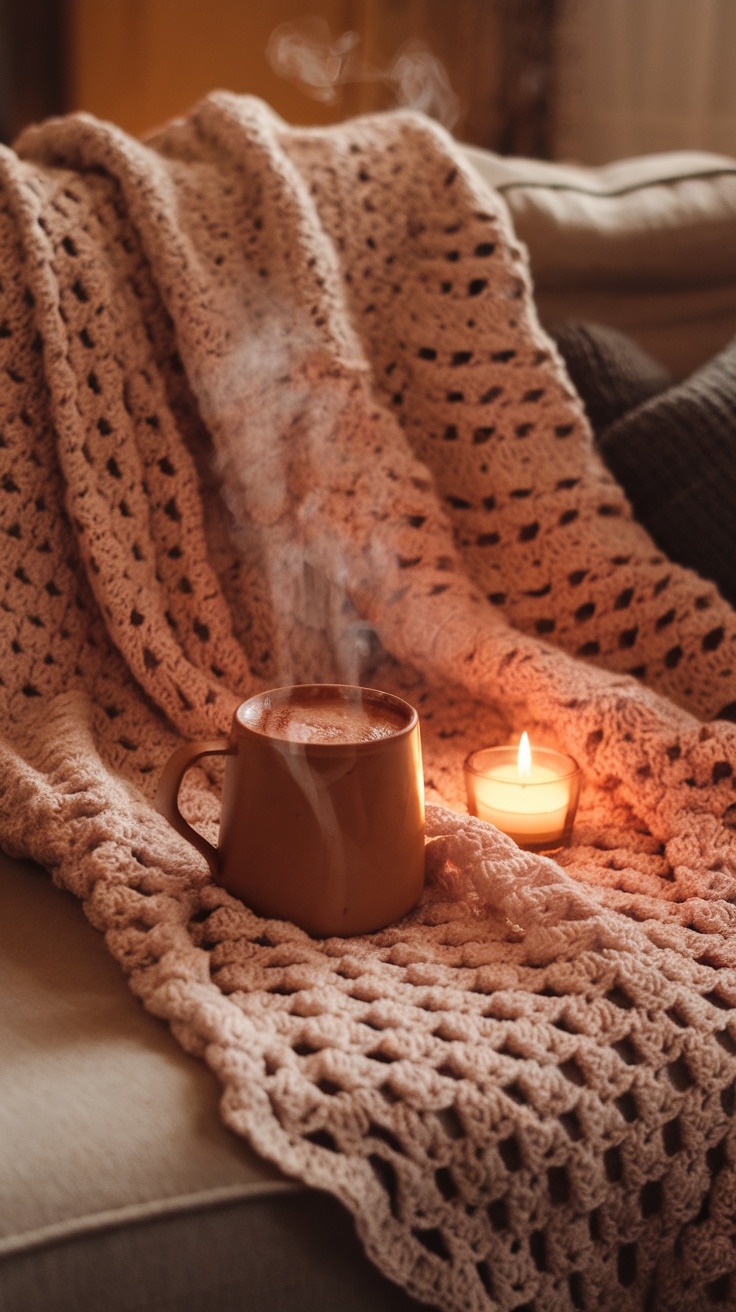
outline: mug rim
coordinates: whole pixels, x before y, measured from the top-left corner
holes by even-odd
[[[276,746],[281,750],[303,753],[319,753],[334,754],[343,753],[348,749],[362,753],[384,749],[387,744],[402,739],[412,733],[419,726],[419,716],[415,707],[400,697],[385,690],[359,685],[326,682],[284,685],[262,690],[245,699],[236,707],[233,717],[233,731],[242,736],[251,736]],[[239,716],[243,708],[263,698],[277,694],[318,692],[326,692],[367,695],[372,699],[393,707],[408,718],[403,726],[385,737],[355,742],[301,742],[271,734],[253,725],[246,724]],[[345,695],[344,701],[357,700]]]

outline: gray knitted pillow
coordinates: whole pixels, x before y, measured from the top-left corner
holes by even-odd
[[[600,434],[615,421],[638,405],[669,388],[674,380],[668,371],[629,336],[613,328],[598,324],[569,321],[552,327],[551,333],[565,361],[569,375],[582,399],[595,434]]]
[[[603,459],[627,493],[636,515],[669,557],[714,581],[732,606],[736,602],[736,340],[683,383],[666,387],[666,371],[620,333],[593,325],[568,325],[557,331],[556,338],[572,378],[586,406]]]

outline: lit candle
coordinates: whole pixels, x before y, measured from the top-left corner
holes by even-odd
[[[523,732],[518,749],[510,746],[481,749],[471,754],[464,763],[468,804],[471,813],[493,824],[513,839],[522,848],[533,851],[552,850],[568,842],[580,791],[581,773],[573,758],[548,748],[535,748],[533,757],[527,734]]]

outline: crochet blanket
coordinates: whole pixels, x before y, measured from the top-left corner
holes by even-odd
[[[417,1298],[446,1311],[736,1307],[734,1284],[736,1003],[736,727],[712,718],[736,697],[736,617],[712,586],[657,552],[593,450],[588,424],[556,351],[537,323],[526,264],[500,199],[479,182],[445,133],[414,115],[389,115],[324,130],[291,130],[259,102],[218,93],[143,145],[84,115],[45,124],[0,153],[0,530],[2,534],[0,845],[41,863],[82,901],[138,996],[221,1080],[223,1120],[287,1173],[336,1195],[350,1208],[369,1257]],[[421,709],[429,795],[426,897],[402,924],[355,940],[313,940],[287,923],[261,920],[211,882],[203,861],[152,808],[160,766],[180,738],[226,733],[236,703],[265,685],[338,677],[398,690]],[[524,728],[577,756],[587,779],[573,845],[557,861],[520,853],[509,839],[462,812],[461,762],[467,752]],[[182,804],[211,837],[216,833],[218,778],[214,770],[188,774]]]

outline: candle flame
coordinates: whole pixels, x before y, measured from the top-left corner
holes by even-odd
[[[518,752],[518,770],[520,778],[527,779],[531,776],[531,749],[529,739],[525,730],[521,736]]]

